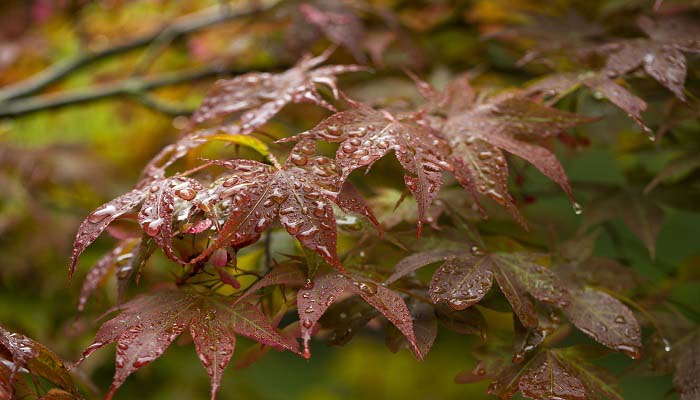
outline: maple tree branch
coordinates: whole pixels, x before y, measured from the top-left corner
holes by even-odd
[[[193,110],[170,105],[147,95],[148,90],[199,80],[218,75],[248,73],[249,69],[211,67],[192,71],[170,73],[148,78],[130,78],[114,83],[102,85],[86,89],[43,96],[38,96],[15,100],[5,103],[0,103],[0,118],[15,117],[40,111],[54,109],[66,106],[80,104],[113,97],[130,96],[134,98],[145,106],[167,114],[181,115],[190,114]]]
[[[228,7],[212,7],[199,12],[181,17],[168,26],[155,32],[139,37],[127,42],[95,52],[82,54],[54,65],[35,75],[23,81],[8,86],[0,92],[0,102],[4,102],[33,94],[60,80],[83,67],[103,59],[131,51],[151,44],[155,41],[166,38],[170,41],[190,33],[222,23],[242,18],[255,16],[271,10],[282,2],[263,5],[258,1],[253,1],[250,7],[246,9],[235,11]]]

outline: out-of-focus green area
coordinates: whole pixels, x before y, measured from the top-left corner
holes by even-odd
[[[80,221],[99,204],[131,189],[147,160],[176,138],[183,120],[145,106],[136,93],[0,120],[0,323],[38,340],[69,361],[75,360],[96,332],[95,318],[115,303],[115,284],[110,280],[89,303],[85,316],[76,321],[79,287],[87,270],[114,242],[106,235],[85,253],[73,283],[66,280],[72,240]],[[384,337],[369,328],[342,349],[314,341],[314,354],[309,362],[290,353],[271,352],[245,370],[227,369],[219,395],[220,399],[484,399],[486,384],[454,385],[454,374],[476,365],[468,349],[478,338],[441,332],[431,353],[422,364],[405,350],[393,355],[384,345]],[[154,31],[183,15],[230,2],[194,0],[107,0],[95,1],[7,0],[0,3],[0,85],[11,85],[79,54],[112,46]],[[515,11],[562,11],[576,2],[561,1],[537,2],[524,0],[415,2],[385,0],[374,3],[403,10],[397,14],[427,61],[426,74],[438,83],[445,73],[477,68],[486,71],[479,79],[500,84],[524,82],[540,71],[514,69],[518,50],[480,36],[521,18]],[[151,45],[87,66],[49,88],[44,94],[93,89],[109,83],[154,76],[171,71],[188,71],[219,64],[240,69],[281,69],[293,62],[283,34],[262,19],[228,22],[158,45]],[[556,147],[586,215],[586,192],[576,188],[599,184],[635,188],[639,176],[653,176],[682,151],[683,142],[664,147],[653,145],[632,121],[606,102],[582,93],[569,108],[605,118],[574,133],[592,139],[589,145],[576,149]],[[613,221],[600,234],[595,253],[623,259],[646,279],[669,283],[681,276],[685,283],[673,286],[672,300],[699,316],[700,215],[698,207],[682,207],[682,187],[664,207],[666,216],[658,237],[655,259],[650,257],[644,244],[619,221]],[[178,399],[205,398],[210,383],[191,346],[174,346],[160,359],[131,376],[116,396],[121,399]],[[523,211],[535,224],[552,225],[560,239],[572,236],[583,217],[573,214],[569,203],[536,171],[515,160],[513,170],[524,177],[527,191],[537,199]],[[361,99],[377,96],[417,96],[409,81],[397,71],[378,69],[377,78],[348,78],[349,91]],[[112,382],[114,354],[111,347],[95,354],[80,368],[76,378],[87,386],[86,396],[98,398]],[[212,78],[157,89],[147,95],[168,106],[194,108],[212,83]],[[317,123],[326,113],[307,105],[292,105],[271,124],[272,133],[294,134]],[[625,399],[661,399],[672,387],[668,377],[622,379]],[[396,166],[383,159],[360,184],[365,192],[384,186],[398,187]],[[170,278],[169,264],[162,258],[149,265],[134,293]],[[650,6],[646,1],[577,3],[582,11]],[[697,119],[677,128],[680,137],[698,137],[700,130]],[[604,361],[624,374],[629,362],[616,355]],[[509,326],[509,316],[490,313],[489,323]],[[506,222],[514,237],[527,236],[514,224]],[[350,54],[340,50],[336,62],[353,62]],[[252,343],[240,340],[239,355]],[[498,217],[493,220],[494,229],[502,229]],[[231,7],[245,6],[245,2],[233,1]],[[698,71],[690,69],[690,78],[697,78]],[[397,260],[387,257],[387,269]],[[386,55],[401,59],[398,51]],[[195,166],[195,156],[185,161]],[[698,190],[696,182],[686,190]]]

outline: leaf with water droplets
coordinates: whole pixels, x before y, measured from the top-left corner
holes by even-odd
[[[145,233],[154,238],[155,242],[162,248],[167,257],[176,262],[183,264],[187,262],[176,255],[172,246],[173,216],[177,199],[178,201],[191,202],[202,189],[202,185],[194,179],[183,177],[173,177],[153,182],[148,188],[148,194],[145,199],[138,215],[138,221]]]
[[[447,260],[434,274],[431,283],[429,293],[433,303],[445,302],[452,308],[456,310],[464,309],[479,302],[491,288],[493,277],[492,270],[488,267],[489,259],[484,257],[463,256]]]
[[[83,311],[89,297],[92,293],[110,272],[120,260],[120,258],[127,249],[132,248],[138,240],[130,239],[121,242],[111,251],[100,258],[96,264],[91,269],[86,276],[81,289],[78,305],[78,313]],[[130,258],[131,253],[125,253],[128,254],[127,259]]]
[[[584,386],[586,393],[586,398],[595,399],[603,397],[613,400],[623,400],[616,378],[602,368],[590,362],[593,358],[599,358],[599,351],[591,352],[589,347],[585,346],[573,346],[564,348],[552,349],[549,350],[566,370],[571,375],[577,378]]]
[[[317,67],[329,57],[330,53],[326,52],[317,57],[304,56],[293,68],[279,74],[263,73],[250,73],[226,80],[218,81],[192,116],[194,123],[201,123],[237,113],[241,113],[239,125],[224,125],[223,130],[237,134],[248,134],[263,125],[289,103],[311,102],[333,111],[334,107],[323,99],[317,89],[317,84],[325,85],[331,89],[335,98],[339,93],[336,85],[337,75],[344,73],[365,70],[365,68],[357,65],[334,65]]]
[[[480,301],[490,289],[494,276],[503,293],[524,325],[528,327],[538,326],[538,319],[530,295],[538,300],[560,306],[568,305],[569,295],[562,282],[548,269],[537,263],[539,255],[525,252],[513,253],[488,253],[473,245],[471,248],[462,250],[441,250],[413,254],[400,261],[395,268],[395,273],[386,281],[390,283],[423,266],[441,260],[448,260],[434,273],[430,288],[430,296],[435,303],[443,301],[456,310],[464,309]]]
[[[527,398],[536,399],[582,400],[586,398],[584,386],[580,380],[568,372],[564,365],[562,365],[555,354],[549,351],[543,351],[534,358],[530,363],[527,370],[520,378],[518,386],[522,395]]]
[[[570,297],[568,292],[563,283],[548,269],[538,263],[539,254],[521,252],[519,253],[496,253],[492,258],[494,264],[496,264],[501,271],[507,271],[513,274],[517,280],[519,285],[537,300],[555,305],[560,307],[568,305],[570,301]]]
[[[110,223],[119,217],[129,212],[139,205],[145,198],[147,194],[146,190],[142,188],[140,189],[135,189],[108,202],[99,207],[90,214],[82,223],[78,229],[73,247],[71,263],[69,269],[69,276],[73,275],[80,256],[85,249],[105,230]]]
[[[77,396],[78,392],[71,377],[60,358],[50,350],[41,344],[21,334],[9,331],[0,325],[0,356],[9,362],[8,375],[4,375],[5,369],[0,370],[0,385],[5,377],[9,386],[0,388],[0,395],[5,389],[12,394],[15,375],[21,369],[25,369],[33,376],[44,378],[55,385]]]
[[[644,69],[647,74],[674,93],[680,100],[685,100],[684,87],[687,71],[685,52],[699,53],[700,49],[698,42],[698,21],[690,17],[681,16],[661,18],[654,20],[647,17],[640,18],[639,25],[651,39],[638,38],[625,40],[602,46],[600,52],[610,52],[604,71],[611,76],[619,76],[630,72],[640,67]]]
[[[437,336],[438,330],[438,325],[435,311],[431,305],[424,303],[412,303],[409,307],[413,321],[413,327],[415,332],[415,336],[420,353],[415,355],[421,360],[429,352]],[[395,353],[402,348],[408,348],[414,350],[404,335],[393,324],[385,329],[385,343],[390,350]]]
[[[329,330],[328,337],[328,343],[335,345],[344,345],[350,341],[367,323],[379,315],[378,311],[358,296],[353,296],[342,301],[333,304],[320,320],[320,325]]]
[[[96,350],[110,343],[117,342],[116,370],[114,379],[107,397],[111,398],[116,391],[130,374],[160,357],[178,335],[189,326],[201,362],[211,377],[212,383],[212,400],[219,385],[222,373],[233,353],[236,333],[265,344],[296,351],[296,344],[278,334],[271,326],[263,314],[251,304],[243,302],[233,306],[229,300],[223,297],[202,295],[188,289],[163,289],[137,297],[121,306],[119,315],[104,323],[97,333],[94,341],[85,351],[79,362]]]
[[[426,219],[426,213],[442,184],[442,170],[448,170],[452,167],[444,161],[444,154],[447,150],[446,144],[427,127],[418,123],[413,115],[393,115],[385,110],[375,110],[365,105],[354,103],[352,109],[332,115],[310,130],[283,141],[312,139],[341,143],[336,153],[336,162],[341,171],[342,179],[346,179],[349,174],[356,169],[369,166],[392,151],[406,172],[404,182],[415,197],[418,204],[419,216],[419,228]]]
[[[591,122],[590,118],[544,106],[529,100],[506,94],[488,99],[480,103],[471,104],[469,108],[447,118],[444,123],[442,131],[452,151],[450,162],[454,165],[455,175],[462,186],[476,199],[476,194],[486,195],[508,209],[521,224],[525,225],[508,191],[508,167],[502,149],[526,160],[546,176],[558,184],[573,201],[573,196],[566,174],[556,157],[547,149],[531,141],[549,137],[571,127]]]
[[[614,350],[621,351],[635,359],[640,357],[642,348],[641,337],[641,329],[634,315],[629,308],[613,297],[603,292],[588,288],[572,291],[570,306],[564,308],[564,312],[570,321],[579,329],[600,343]]]

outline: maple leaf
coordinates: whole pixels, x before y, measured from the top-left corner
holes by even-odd
[[[160,357],[175,339],[188,327],[201,363],[211,378],[211,396],[213,400],[220,384],[222,374],[229,362],[235,349],[236,335],[241,335],[264,344],[297,352],[297,343],[278,334],[261,311],[249,302],[239,302],[234,305],[229,299],[220,296],[199,294],[189,289],[161,289],[135,298],[120,307],[120,314],[102,325],[98,331],[92,344],[87,347],[78,363],[82,361],[96,350],[110,343],[117,342],[115,377],[107,396],[109,400],[130,374]]]
[[[438,250],[430,252],[420,252],[404,258],[395,267],[395,271],[384,283],[389,284],[426,265],[440,261],[445,261],[434,274],[430,287],[430,296],[434,303],[445,302],[453,309],[460,310],[467,308],[479,302],[490,289],[494,277],[512,308],[525,327],[534,327],[539,324],[533,303],[528,294],[540,301],[554,304],[560,307],[566,306],[570,301],[568,292],[556,276],[546,268],[536,263],[537,255],[529,253],[486,253],[476,246],[471,249],[459,250]]]
[[[417,346],[420,350],[418,357],[428,354],[433,345],[438,333],[438,319],[435,311],[431,305],[419,302],[410,302],[409,308],[413,322]],[[412,348],[410,343],[400,330],[396,326],[392,325],[386,328],[385,333],[385,343],[390,350],[395,353],[402,348]]]
[[[249,134],[266,123],[288,103],[310,102],[335,112],[334,107],[323,99],[317,88],[318,83],[324,85],[331,89],[334,97],[338,97],[337,79],[336,75],[349,72],[362,71],[367,68],[356,65],[333,65],[317,67],[330,56],[331,49],[316,57],[305,56],[292,68],[279,74],[265,73],[249,73],[227,80],[218,81],[192,116],[192,120],[197,124],[236,113],[241,113],[239,125],[226,124],[220,128],[233,134]]]
[[[103,280],[114,268],[119,261],[119,259],[127,249],[134,246],[134,240],[125,240],[116,245],[113,250],[103,255],[91,269],[86,276],[82,285],[78,305],[78,312],[82,312],[84,309],[88,299],[92,293],[100,284]]]
[[[571,291],[571,304],[563,309],[568,319],[579,329],[600,343],[612,349],[621,351],[635,359],[640,357],[642,345],[641,340],[641,329],[633,313],[623,303],[606,293],[589,288],[584,288]]]
[[[216,243],[190,262],[199,262],[209,256],[215,249],[225,246],[255,242],[277,217],[289,234],[297,238],[302,245],[318,253],[330,264],[342,270],[342,266],[336,250],[337,230],[332,204],[336,204],[346,212],[354,212],[366,216],[378,227],[378,223],[360,195],[349,182],[344,184],[332,159],[314,155],[317,144],[305,140],[295,146],[285,164],[273,166],[249,160],[214,161],[233,172],[218,180],[216,185],[204,197],[209,200],[202,200],[207,206],[224,201],[230,202],[229,215],[218,233]]]
[[[517,364],[512,364],[501,371],[493,382],[489,385],[488,393],[497,396],[502,399],[509,399],[519,390],[525,397],[535,399],[560,399],[575,400],[591,398],[598,398],[597,393],[612,399],[622,399],[617,388],[613,385],[608,373],[589,363],[585,350],[579,346],[559,349],[545,349],[530,357],[527,361]]]
[[[551,100],[547,100],[550,104],[557,101],[562,97],[573,92],[581,86],[585,86],[592,90],[594,97],[602,97],[606,98],[617,107],[624,111],[647,133],[651,132],[650,128],[643,123],[642,114],[647,108],[647,103],[642,99],[627,90],[626,88],[604,74],[605,73],[586,72],[580,73],[559,73],[546,76],[537,80],[527,87],[526,92],[530,94],[541,94],[547,96],[554,96]]]
[[[419,124],[412,114],[394,115],[385,110],[375,110],[361,103],[353,103],[353,108],[330,116],[312,129],[297,136],[280,140],[283,142],[297,140],[323,140],[331,142],[342,142],[336,152],[336,162],[341,171],[342,179],[346,179],[352,171],[372,164],[392,151],[406,172],[403,179],[406,185],[416,198],[419,217],[418,223],[419,231],[426,218],[427,210],[442,185],[442,171],[453,168],[443,159],[447,150],[445,142],[435,135],[430,128]]]
[[[92,212],[81,224],[77,232],[73,247],[72,258],[69,270],[69,276],[72,276],[80,256],[85,249],[98,238],[111,222],[135,209],[142,203],[138,219],[145,233],[152,237],[163,249],[166,255],[174,261],[184,263],[174,253],[171,245],[172,225],[172,218],[177,202],[189,202],[195,199],[197,193],[202,187],[198,182],[190,178],[178,176],[174,177],[144,180],[133,190],[102,205]]]
[[[457,102],[459,107],[450,107],[451,112],[442,124],[441,132],[451,149],[451,154],[448,161],[453,165],[454,174],[458,181],[474,198],[478,205],[477,193],[489,197],[508,209],[514,217],[525,227],[525,223],[520,215],[508,190],[508,166],[502,150],[524,159],[561,187],[576,207],[576,203],[566,175],[560,163],[551,151],[533,142],[554,136],[565,129],[593,121],[593,119],[548,107],[508,93],[478,101],[470,93],[454,96],[465,83],[461,80],[456,80],[446,91],[449,103]]]
[[[401,296],[390,289],[374,281],[350,274],[342,274],[322,265],[313,276],[309,276],[307,271],[298,263],[288,263],[278,265],[260,280],[250,287],[242,299],[259,289],[269,286],[282,284],[295,287],[301,287],[296,296],[298,313],[301,323],[301,335],[304,345],[305,354],[310,355],[309,342],[317,323],[331,305],[346,292],[358,295],[367,303],[386,317],[407,339],[416,355],[421,359],[423,357],[414,332],[413,323],[410,312]]]
[[[675,94],[680,100],[685,101],[684,86],[687,70],[686,60],[683,53],[700,53],[700,32],[698,21],[688,16],[673,16],[653,20],[648,17],[642,17],[637,21],[640,27],[650,39],[641,38],[625,40],[602,46],[599,51],[609,53],[604,71],[610,76],[619,76],[630,72],[640,67],[650,76]]]
[[[81,398],[62,360],[50,350],[41,344],[21,334],[9,331],[0,325],[0,358],[8,364],[0,363],[0,395],[8,392],[8,398],[15,398],[12,396],[16,373],[22,371],[27,372],[33,376],[40,377],[45,379],[71,394],[72,398]]]
[[[364,38],[364,28],[362,22],[356,14],[340,3],[326,1],[318,3],[316,7],[310,3],[301,3],[298,8],[306,23],[303,29],[309,29],[309,24],[315,27],[334,44],[345,47],[359,63],[363,63],[367,60],[359,46]]]
[[[554,154],[530,140],[551,137],[564,129],[592,121],[592,119],[541,105],[529,100],[510,94],[493,97],[485,101],[477,102],[473,91],[463,76],[452,83],[440,94],[425,82],[417,81],[419,90],[430,102],[418,112],[395,115],[386,110],[376,110],[362,104],[352,103],[353,108],[333,115],[308,131],[283,141],[312,139],[341,143],[336,153],[336,159],[344,178],[356,169],[368,166],[393,150],[405,170],[404,181],[418,202],[419,220],[419,233],[427,211],[442,185],[442,171],[451,172],[478,204],[477,194],[488,196],[509,210],[522,225],[526,226],[508,191],[508,166],[501,149],[527,160],[545,175],[560,185],[573,201],[573,194],[563,169]],[[443,117],[429,117],[425,114],[441,112]]]
[[[571,375],[552,352],[546,351],[537,355],[526,372],[522,374],[518,384],[519,390],[524,397],[535,399],[541,399],[545,398],[550,399],[559,399],[574,400],[585,399],[585,390],[582,383],[575,377]]]

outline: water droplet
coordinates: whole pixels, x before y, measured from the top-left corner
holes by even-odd
[[[162,218],[158,218],[147,223],[145,227],[145,231],[149,236],[153,236],[157,235],[160,231],[161,227],[164,223],[165,222]]]
[[[366,294],[371,296],[376,294],[378,290],[378,288],[376,284],[372,282],[353,282],[353,285],[357,287],[360,291]]]
[[[184,189],[176,190],[175,194],[182,199],[188,201],[192,200],[196,196],[196,192],[193,189],[187,188]]]
[[[615,323],[622,324],[626,323],[626,319],[621,314],[614,319]]]
[[[89,222],[93,223],[97,223],[112,215],[117,211],[115,206],[110,204],[101,209],[97,210],[90,214],[88,218]]]
[[[574,212],[577,215],[581,215],[583,211],[583,210],[582,206],[578,203],[577,202],[573,202],[572,205]]]
[[[447,302],[448,306],[456,311],[460,311],[465,309],[469,307],[470,303],[468,300],[460,299],[449,299]]]
[[[299,166],[303,166],[307,164],[309,159],[305,156],[300,154],[295,153],[290,156],[291,161],[294,165]]]
[[[475,256],[481,256],[485,255],[485,254],[482,248],[476,245],[472,245],[470,249],[471,254]]]
[[[310,278],[306,280],[302,288],[302,289],[306,290],[310,290],[313,289],[314,285],[314,281]]]

